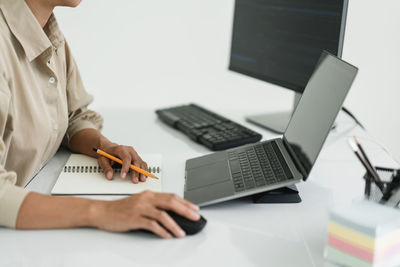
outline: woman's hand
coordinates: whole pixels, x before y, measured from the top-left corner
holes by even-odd
[[[125,179],[128,172],[130,164],[132,164],[147,171],[149,166],[142,160],[133,147],[119,145],[112,142],[102,135],[97,129],[84,129],[76,133],[71,139],[69,144],[70,148],[73,152],[79,153],[98,158],[98,163],[103,170],[107,178],[111,180],[113,176],[112,162],[108,159],[104,157],[99,157],[99,155],[93,151],[93,148],[98,148],[108,153],[120,158],[123,162],[121,172],[121,178]],[[132,171],[132,176],[131,178],[133,183],[138,183],[139,181],[143,182],[147,181],[145,175],[139,175],[137,171]]]
[[[144,170],[148,171],[147,163],[143,161],[133,147],[120,145],[114,143],[110,143],[100,148],[104,151],[121,159],[123,162],[121,170],[121,178],[125,179],[128,172],[130,164],[132,164]],[[98,158],[98,162],[101,168],[102,168],[107,179],[111,180],[114,174],[112,166],[112,161],[102,156]],[[135,171],[132,171],[132,175],[131,178],[133,183],[137,184],[139,181],[144,182],[146,181],[146,176]]]
[[[103,230],[115,232],[122,232],[139,229],[146,229],[164,238],[171,238],[171,233],[177,237],[184,237],[185,233],[164,210],[170,210],[191,220],[197,220],[201,217],[198,213],[199,207],[185,200],[174,194],[158,193],[150,191],[143,192],[121,200],[111,201],[95,201],[90,213],[91,215],[91,225]]]
[[[164,238],[169,238],[173,235],[177,237],[183,237],[185,234],[172,218],[165,211],[170,210],[180,215],[192,220],[197,220],[201,218],[198,212],[199,208],[195,205],[185,200],[174,194],[156,193],[149,191],[143,192],[123,199],[112,201],[105,201],[73,197],[61,197],[45,195],[33,192],[28,193],[23,202],[19,210],[16,227],[18,229],[56,229],[82,227],[95,227],[103,230],[115,232],[123,232],[138,229],[145,229],[151,231]]]

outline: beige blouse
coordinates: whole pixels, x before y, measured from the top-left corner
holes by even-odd
[[[87,109],[88,104],[92,102],[92,97],[85,90],[78,70],[69,48],[58,26],[53,14],[43,30],[24,0],[0,0],[0,226],[15,227],[19,209],[27,193],[24,187],[30,180],[54,155],[62,142],[67,145],[74,134],[85,128],[101,129],[102,119],[100,115]]]

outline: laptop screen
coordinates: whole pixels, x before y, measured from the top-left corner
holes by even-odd
[[[293,154],[294,153],[302,168],[302,172],[306,179],[312,168],[340,109],[357,73],[358,69],[351,65],[326,52],[323,52],[311,77],[296,108],[285,132],[283,139]]]

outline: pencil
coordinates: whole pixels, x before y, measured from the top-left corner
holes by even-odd
[[[380,179],[378,174],[375,168],[370,161],[363,148],[361,145],[361,144],[355,136],[353,137],[356,143],[364,158],[366,162],[370,167],[373,171],[375,175],[376,176]]]
[[[369,166],[362,158],[358,152],[357,146],[352,142],[351,143],[351,139],[349,139],[348,142],[354,153],[362,164],[366,170],[369,175],[373,178],[376,185],[378,186],[382,193],[383,193],[384,189],[379,178],[379,177],[376,176]]]
[[[99,149],[95,148],[93,148],[93,152],[94,151],[97,153],[122,165],[123,164],[122,160],[103,151]],[[131,169],[144,175],[151,178],[159,179],[159,178],[151,173],[144,170],[131,164],[130,165],[130,169]]]

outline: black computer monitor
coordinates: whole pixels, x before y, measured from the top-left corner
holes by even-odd
[[[235,8],[229,69],[261,80],[279,85],[295,92],[295,106],[308,81],[323,50],[327,51],[339,57],[342,55],[348,0],[235,0]],[[284,131],[291,116],[292,111],[275,114],[265,114],[247,117],[248,120],[266,128],[279,132]]]

